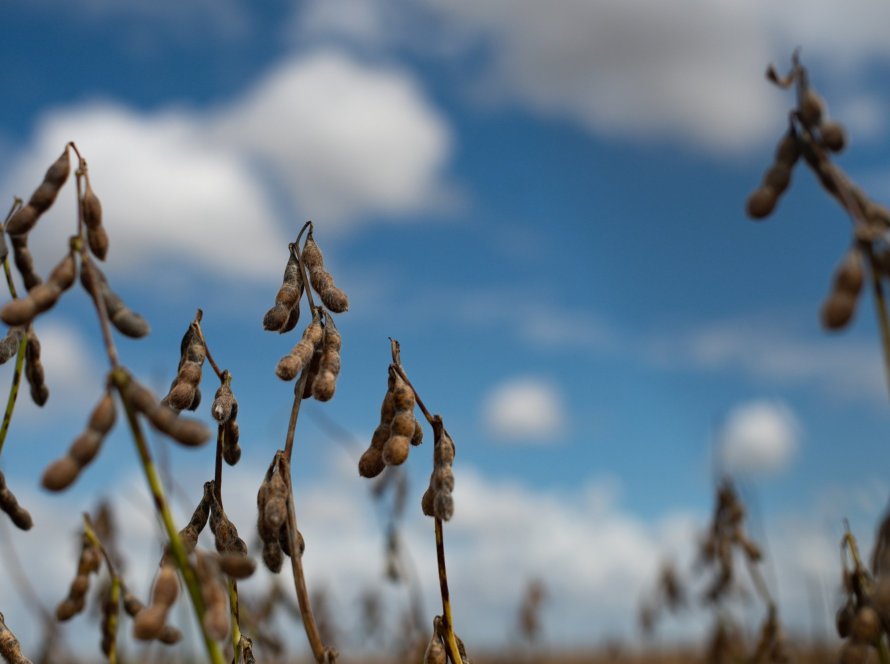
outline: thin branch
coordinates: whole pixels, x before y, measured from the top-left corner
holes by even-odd
[[[294,502],[290,463],[285,454],[278,454],[279,471],[283,476],[287,484],[288,499],[287,504],[287,532],[289,540],[290,556],[295,588],[303,624],[314,657],[319,664],[328,664],[336,661],[338,654],[336,650],[324,645],[312,609],[302,564],[302,557],[297,536],[298,532]]]
[[[197,577],[189,562],[187,554],[177,529],[162,486],[134,408],[126,396],[126,387],[131,379],[124,369],[117,369],[112,374],[113,380],[125,409],[127,417],[139,455],[142,467],[158,513],[168,536],[170,550],[188,590],[199,627],[210,659],[213,664],[225,664],[218,644],[209,635],[204,625],[205,604]]]

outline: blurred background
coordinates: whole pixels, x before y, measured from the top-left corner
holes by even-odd
[[[153,325],[150,338],[118,342],[124,364],[162,395],[176,371],[179,339],[200,306],[212,355],[234,374],[244,455],[224,482],[227,509],[244,535],[253,533],[256,488],[286,430],[292,390],[274,376],[274,365],[299,338],[262,332],[262,315],[272,304],[295,232],[310,217],[331,273],[350,297],[350,311],[336,319],[343,338],[343,369],[331,403],[306,402],[297,433],[294,484],[310,588],[323,590],[340,627],[341,651],[360,651],[368,643],[355,636],[364,592],[381,592],[390,606],[382,629],[397,631],[406,592],[386,581],[384,523],[355,465],[374,428],[385,389],[390,336],[400,339],[405,369],[431,410],[441,413],[457,445],[455,515],[445,533],[457,630],[473,650],[497,650],[517,635],[517,612],[531,580],[545,584],[539,646],[557,651],[637,640],[636,611],[665,558],[688,570],[712,506],[715,478],[724,471],[737,476],[784,620],[797,633],[829,638],[840,578],[838,544],[846,516],[867,550],[887,498],[888,397],[871,301],[863,299],[853,326],[839,336],[822,332],[817,313],[850,238],[850,222],[802,168],[771,220],[757,225],[745,219],[744,201],[770,163],[794,99],[763,78],[769,62],[784,72],[796,47],[830,111],[849,131],[849,146],[838,162],[875,200],[890,202],[890,42],[886,38],[890,7],[877,0],[742,1],[568,0],[563,2],[322,0],[305,2],[33,0],[5,3],[0,44],[0,198],[27,197],[68,140],[74,140],[88,161],[111,241],[106,271],[115,289]],[[40,596],[51,607],[63,597],[74,571],[80,513],[113,496],[134,586],[145,595],[159,551],[158,532],[131,442],[121,424],[74,488],[60,497],[38,488],[42,469],[68,447],[100,395],[107,367],[95,318],[82,291],[75,289],[35,325],[43,344],[50,401],[39,410],[22,394],[0,467],[37,526],[10,538]],[[407,461],[408,507],[402,528],[430,617],[438,603],[432,523],[418,509],[430,469],[430,448],[424,445]],[[173,502],[184,521],[212,473],[213,446],[185,452],[156,441],[181,494]],[[31,236],[39,272],[46,273],[61,257],[76,221],[71,183]],[[14,583],[0,582],[0,608],[27,648],[41,635]],[[695,643],[708,626],[692,611],[659,627],[657,644]],[[207,420],[215,380],[207,368],[200,416]],[[294,652],[306,651],[301,631],[291,626]],[[68,636],[92,653],[94,637]],[[756,626],[762,611],[753,605],[747,624]]]

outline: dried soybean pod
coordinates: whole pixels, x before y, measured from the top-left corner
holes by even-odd
[[[800,155],[800,142],[796,132],[792,126],[783,136],[777,146],[775,153],[775,162],[782,163],[790,167],[796,163]]]
[[[179,586],[175,570],[172,565],[163,565],[160,569],[153,586],[152,593],[152,605],[160,605],[169,608],[175,603],[179,593]]]
[[[81,282],[86,291],[92,295],[94,282],[98,296],[102,298],[110,321],[120,333],[132,338],[141,338],[150,333],[148,322],[137,313],[128,308],[121,298],[115,293],[111,289],[104,274],[92,261],[87,260],[82,262],[81,271]]]
[[[292,251],[285,269],[282,285],[276,295],[275,305],[266,312],[263,321],[263,328],[268,331],[277,331],[283,333],[289,331],[295,327],[299,318],[299,302],[304,288],[301,269]]]
[[[204,626],[210,636],[218,640],[226,639],[229,629],[228,596],[220,575],[220,570],[217,560],[211,556],[198,554],[197,572],[205,605]]]
[[[238,580],[244,579],[249,577],[254,573],[256,566],[255,562],[250,558],[244,555],[228,553],[224,553],[220,555],[219,564],[221,571],[231,578]]]
[[[425,491],[422,497],[421,504],[423,514],[430,517],[434,517],[435,515],[433,506],[434,496],[432,487],[430,486]]]
[[[368,478],[372,478],[377,476],[385,469],[386,465],[383,459],[382,452],[374,447],[369,447],[362,455],[359,461],[358,467],[360,476]]]
[[[247,556],[247,548],[245,543],[238,535],[237,529],[226,514],[222,506],[217,499],[214,492],[211,497],[211,511],[209,521],[211,531],[214,535],[216,548],[219,553],[230,553],[243,556]]]
[[[215,420],[221,424],[226,422],[237,413],[237,402],[231,389],[231,375],[227,370],[223,372],[222,382],[215,395],[211,408],[211,413]]]
[[[12,492],[6,484],[5,476],[0,470],[0,509],[8,515],[16,527],[22,530],[27,530],[31,529],[33,525],[33,521],[29,512],[20,505]]]
[[[252,642],[247,637],[241,636],[242,646],[242,653],[244,664],[256,664],[256,660],[254,655],[252,651]]]
[[[233,466],[237,464],[241,457],[241,449],[239,445],[240,433],[240,429],[238,424],[234,417],[219,426],[220,433],[218,435],[222,436],[223,457],[228,465]]]
[[[323,343],[316,348],[311,361],[307,369],[307,378],[302,395],[302,399],[307,399],[313,396],[313,386],[319,372],[323,352],[322,347]]]
[[[411,437],[411,446],[418,446],[422,444],[424,434],[422,425],[419,420],[415,419],[415,428],[413,433]]]
[[[134,595],[127,590],[125,590],[123,597],[123,603],[124,609],[129,616],[135,617],[141,610],[145,608],[144,604]]]
[[[68,147],[67,144],[63,152],[46,171],[43,181],[33,193],[28,203],[17,211],[9,220],[7,224],[7,232],[11,235],[23,235],[28,233],[36,223],[42,213],[46,211],[54,202],[59,190],[65,182],[70,172],[70,161],[68,155]]]
[[[104,226],[99,226],[94,229],[87,229],[87,243],[92,254],[97,258],[104,261],[107,255],[109,244],[109,238]]]
[[[39,284],[30,289],[25,297],[12,300],[6,304],[0,312],[0,317],[7,325],[27,325],[39,314],[51,308],[58,300],[61,294],[72,285],[76,276],[76,264],[73,253],[69,253],[53,270],[46,283]]]
[[[334,285],[333,277],[325,270],[322,252],[314,240],[313,235],[310,228],[301,256],[309,274],[309,279],[313,288],[318,294],[327,309],[334,313],[342,313],[348,310],[348,299],[345,293]]]
[[[107,254],[109,243],[107,232],[102,224],[102,209],[101,202],[92,189],[88,175],[85,188],[82,198],[82,206],[83,218],[86,228],[87,242],[91,252],[100,260],[105,260]]]
[[[288,381],[293,380],[303,369],[309,365],[316,348],[323,338],[323,330],[317,313],[311,323],[306,327],[300,340],[287,355],[282,358],[276,367],[276,375],[283,380]]]
[[[181,641],[182,637],[181,631],[175,627],[170,625],[165,625],[161,630],[157,637],[158,641],[166,645],[173,645]]]
[[[42,407],[48,399],[49,395],[49,391],[44,381],[45,379],[44,371],[40,356],[41,350],[39,339],[32,327],[27,331],[28,341],[26,348],[24,373],[29,384],[31,397],[35,404]]]
[[[333,397],[336,386],[336,380],[341,368],[340,353],[342,346],[342,339],[330,316],[326,315],[327,320],[322,347],[322,353],[317,374],[312,382],[313,396],[319,401],[325,402]]]
[[[133,635],[136,640],[152,640],[158,638],[164,626],[167,611],[165,607],[160,605],[152,604],[139,612],[133,621]]]
[[[382,454],[385,465],[401,465],[407,459],[410,445],[410,439],[404,436],[393,435],[385,442]]]
[[[62,491],[71,485],[76,479],[80,471],[80,466],[71,456],[67,455],[50,464],[44,471],[41,482],[43,487],[51,491]]]
[[[0,655],[10,664],[33,664],[23,653],[20,644],[15,636],[5,623],[5,617],[0,612]]]
[[[820,129],[821,137],[821,142],[824,147],[829,150],[836,153],[842,151],[846,144],[846,138],[844,129],[839,123],[831,121],[823,123]]]
[[[282,570],[284,555],[282,549],[278,541],[263,542],[262,559],[268,570],[274,573],[278,573]]]
[[[847,292],[854,296],[859,294],[862,288],[864,281],[864,267],[861,253],[858,248],[853,246],[845,255],[835,274],[835,289]]]
[[[11,236],[14,264],[21,275],[26,289],[29,290],[42,283],[42,279],[36,271],[34,264],[33,257],[28,246],[26,234],[19,236]]]
[[[275,471],[270,477],[267,484],[267,494],[263,516],[266,527],[269,531],[276,532],[280,529],[286,520],[287,512],[287,486],[279,471]]]
[[[755,190],[748,198],[746,204],[747,215],[753,219],[763,219],[770,215],[774,209],[778,200],[779,192],[771,186],[766,185],[762,185]]]
[[[820,124],[825,110],[825,101],[811,88],[807,88],[800,99],[799,116],[803,122],[811,126],[816,126]]]
[[[154,428],[181,444],[187,446],[201,446],[211,438],[211,431],[202,423],[196,420],[180,418],[169,408],[158,403],[152,393],[130,376],[124,391],[125,398],[133,405],[135,409],[144,414]]]
[[[182,540],[187,552],[190,553],[195,549],[199,535],[207,523],[209,517],[213,486],[213,482],[204,482],[203,495],[201,500],[196,507],[187,525],[179,531],[179,535]]]
[[[198,396],[198,388],[202,375],[202,365],[206,357],[206,349],[195,323],[191,323],[181,341],[181,356],[176,377],[168,394],[162,401],[177,411],[188,409],[192,410],[196,408],[200,400]]]
[[[116,416],[114,401],[110,392],[106,391],[92,412],[86,429],[74,441],[67,452],[66,456],[52,463],[45,471],[42,480],[43,487],[53,491],[62,491],[75,481],[81,470],[93,461],[98,452],[105,437],[113,426]]]
[[[102,633],[101,648],[103,653],[107,656],[113,651],[116,641],[117,626],[119,618],[120,602],[114,596],[112,584],[109,584],[105,590],[102,605]]]
[[[3,364],[17,354],[21,342],[25,335],[25,328],[17,326],[9,329],[4,339],[0,340],[0,364]]]
[[[423,664],[446,664],[446,653],[441,639],[438,634],[439,628],[438,623],[440,619],[437,615],[434,621],[434,626],[433,633],[424,655]]]
[[[93,230],[102,226],[102,207],[99,199],[94,192],[88,177],[86,177],[86,184],[82,199],[83,213],[83,219],[84,223],[89,230]]]
[[[89,576],[98,571],[101,564],[101,554],[89,538],[83,535],[81,539],[82,545],[76,575],[70,586],[67,597],[58,606],[56,612],[57,619],[61,621],[67,620],[79,613],[85,608],[86,596],[89,589]]]

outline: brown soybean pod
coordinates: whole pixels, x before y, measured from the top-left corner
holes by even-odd
[[[292,330],[297,324],[299,317],[299,303],[303,290],[302,274],[297,261],[292,252],[286,266],[281,287],[276,295],[275,305],[267,311],[264,317],[263,324],[265,330],[283,333]]]
[[[29,290],[42,283],[42,279],[36,271],[34,264],[33,257],[28,247],[27,236],[22,234],[21,236],[11,236],[14,263],[22,278],[26,289]]]
[[[3,364],[17,354],[19,346],[25,334],[25,328],[16,326],[9,329],[3,340],[0,340],[0,364]]]
[[[45,380],[44,371],[40,356],[41,349],[38,337],[32,327],[27,332],[28,338],[25,359],[25,375],[30,387],[30,392],[32,399],[36,405],[43,406],[49,398],[49,391],[44,381]]]
[[[8,515],[16,527],[22,530],[30,530],[34,524],[30,513],[19,504],[15,496],[6,484],[5,476],[0,471],[0,509]]]
[[[23,235],[28,233],[34,226],[42,213],[46,211],[54,202],[59,190],[65,182],[70,172],[70,161],[68,155],[68,145],[46,172],[43,181],[33,193],[28,203],[17,211],[10,219],[7,225],[7,232],[11,235]]]
[[[310,283],[321,299],[324,304],[331,312],[342,313],[348,310],[348,299],[345,293],[334,285],[332,276],[326,271],[322,253],[316,243],[310,229],[301,256],[309,274]]]
[[[104,274],[92,261],[83,261],[81,268],[81,282],[86,291],[92,295],[92,286],[94,278],[98,296],[103,299],[110,322],[120,333],[132,338],[141,338],[150,333],[148,322],[137,313],[128,308],[121,298],[111,289]]]
[[[323,329],[317,315],[304,331],[301,339],[288,354],[281,359],[276,367],[276,375],[283,380],[289,381],[294,379],[310,362],[315,351],[323,336]]]

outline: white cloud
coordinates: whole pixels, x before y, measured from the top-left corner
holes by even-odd
[[[650,339],[645,345],[645,354],[649,363],[671,368],[693,368],[709,371],[733,371],[770,385],[810,385],[833,398],[860,400],[864,397],[884,405],[886,401],[886,386],[880,348],[878,342],[819,336],[815,329],[806,334],[786,324],[780,316],[752,315],[700,325],[690,330],[678,330],[660,339]]]
[[[559,11],[534,0],[495,0],[483,3],[464,0],[446,3],[400,3],[400,20],[389,20],[392,3],[369,2],[359,11],[334,20],[330,3],[311,3],[297,11],[298,36],[349,38],[363,46],[410,45],[446,58],[469,53],[480,76],[470,81],[489,100],[513,102],[548,116],[569,119],[596,134],[642,140],[656,139],[718,152],[743,150],[751,144],[774,139],[781,131],[790,98],[766,83],[763,74],[770,60],[784,69],[795,46],[802,46],[805,62],[813,66],[817,81],[849,79],[863,64],[890,56],[890,48],[880,29],[890,18],[890,8],[880,0],[854,0],[843,4],[830,0],[775,2],[768,0],[737,0],[719,3],[704,3],[688,0],[667,4],[656,0],[570,0],[560,3]],[[370,6],[376,7],[376,16],[368,16]]]
[[[836,109],[830,109],[832,117],[836,118],[847,130],[852,140],[865,142],[883,137],[886,132],[886,122],[887,118],[886,105],[882,99],[874,95],[862,94],[843,100]]]
[[[489,434],[497,440],[512,442],[554,442],[564,434],[568,425],[568,417],[563,398],[556,387],[547,381],[532,377],[521,377],[511,379],[493,388],[483,400],[483,418]]]
[[[304,58],[289,60],[267,75],[246,97],[224,114],[217,131],[227,141],[267,161],[292,193],[294,201],[304,215],[328,222],[353,220],[360,215],[376,213],[398,215],[427,207],[447,195],[440,185],[441,173],[450,152],[450,135],[439,113],[427,102],[416,82],[405,71],[363,64],[335,51],[322,51]]]
[[[476,651],[502,646],[513,628],[523,582],[530,578],[542,578],[549,591],[543,615],[545,640],[560,647],[591,646],[608,637],[635,638],[637,601],[652,585],[661,559],[672,558],[685,575],[690,572],[697,535],[704,529],[710,497],[703,497],[703,508],[698,514],[676,510],[646,521],[620,505],[620,487],[613,478],[592,478],[575,489],[542,488],[515,480],[494,479],[458,461],[456,465],[455,515],[444,530],[450,586],[459,633]],[[366,588],[381,589],[387,609],[386,630],[396,632],[405,591],[382,582],[383,535],[379,524],[370,515],[369,485],[357,479],[353,462],[346,469],[333,455],[326,466],[297,473],[296,500],[300,526],[307,543],[304,565],[310,590],[328,589],[340,627],[359,623],[357,595]],[[12,540],[41,598],[52,608],[64,595],[73,573],[80,512],[93,506],[87,486],[79,485],[63,498],[35,491],[13,477],[11,485],[23,504],[32,511],[36,526],[30,533],[14,533]],[[810,603],[805,584],[815,579],[832,592],[839,576],[835,533],[825,533],[819,514],[783,514],[767,520],[769,566],[780,582],[777,595],[784,620],[793,626],[808,625]],[[107,486],[116,501],[121,538],[128,561],[126,580],[139,596],[145,597],[160,549],[150,500],[138,471],[122,474],[118,469]],[[432,521],[419,513],[420,484],[413,484],[402,537],[415,563],[428,616],[440,609]],[[240,466],[225,471],[224,496],[229,514],[250,546],[254,546],[255,495],[264,467]],[[13,619],[27,652],[33,652],[40,632],[9,583],[0,584],[0,609]],[[79,652],[96,654],[96,633],[80,617],[64,630]],[[200,471],[192,460],[174,465],[181,483],[187,480],[188,502],[198,500],[200,489],[198,478],[212,474],[210,467]],[[665,633],[701,639],[700,611],[665,623]],[[281,623],[292,655],[306,651],[300,626],[289,619]],[[257,595],[270,581],[263,571],[238,586],[241,593]],[[180,598],[174,619],[189,639],[191,618],[186,599]],[[348,654],[364,646],[348,638],[340,649]],[[177,522],[187,518],[187,504],[177,510]],[[278,580],[292,592],[288,571]],[[201,545],[212,546],[212,538],[205,532]],[[124,621],[121,634],[129,634],[129,620]],[[861,544],[868,550],[868,533]]]
[[[28,384],[23,375],[12,426],[16,430],[21,424],[30,427],[44,427],[50,424],[47,418],[47,411],[51,410],[54,418],[87,411],[99,398],[103,385],[103,367],[108,365],[105,358],[97,355],[80,330],[72,325],[63,321],[38,318],[34,326],[41,346],[41,361],[45,370],[45,381],[50,393],[49,400],[43,408],[34,405],[30,397]],[[5,404],[5,389],[10,383],[15,362],[14,357],[0,368],[0,385],[4,386],[3,404]]]
[[[284,218],[293,230],[293,218],[311,217],[331,228],[377,215],[398,217],[443,203],[448,195],[441,174],[449,155],[450,138],[447,126],[409,74],[392,68],[367,66],[330,50],[286,61],[256,87],[220,108],[202,111],[169,108],[147,114],[104,101],[54,110],[36,124],[34,136],[10,166],[0,189],[27,198],[67,141],[74,140],[89,163],[92,184],[101,201],[111,244],[107,271],[145,276],[146,268],[178,264],[233,279],[280,279],[280,266],[270,266],[270,256],[281,257],[291,233],[284,234]],[[39,265],[45,252],[58,251],[61,237],[75,230],[73,184],[69,182],[31,237]],[[276,199],[281,191],[293,193],[288,207]]]
[[[720,460],[724,470],[732,475],[754,476],[775,473],[786,468],[799,447],[801,427],[796,417],[786,404],[772,401],[753,401],[736,406],[728,415],[718,438]]]
[[[108,272],[144,275],[146,268],[169,262],[188,264],[203,271],[236,274],[256,279],[269,276],[269,257],[280,255],[288,239],[281,232],[264,188],[238,153],[208,139],[201,118],[181,111],[145,115],[114,105],[98,104],[51,113],[38,124],[35,143],[27,148],[2,189],[30,195],[45,169],[69,139],[74,141],[88,162],[92,186],[103,203],[103,220],[110,237]],[[76,221],[72,181],[66,184],[54,206],[31,234],[37,260],[60,246],[60,235],[74,232]]]

